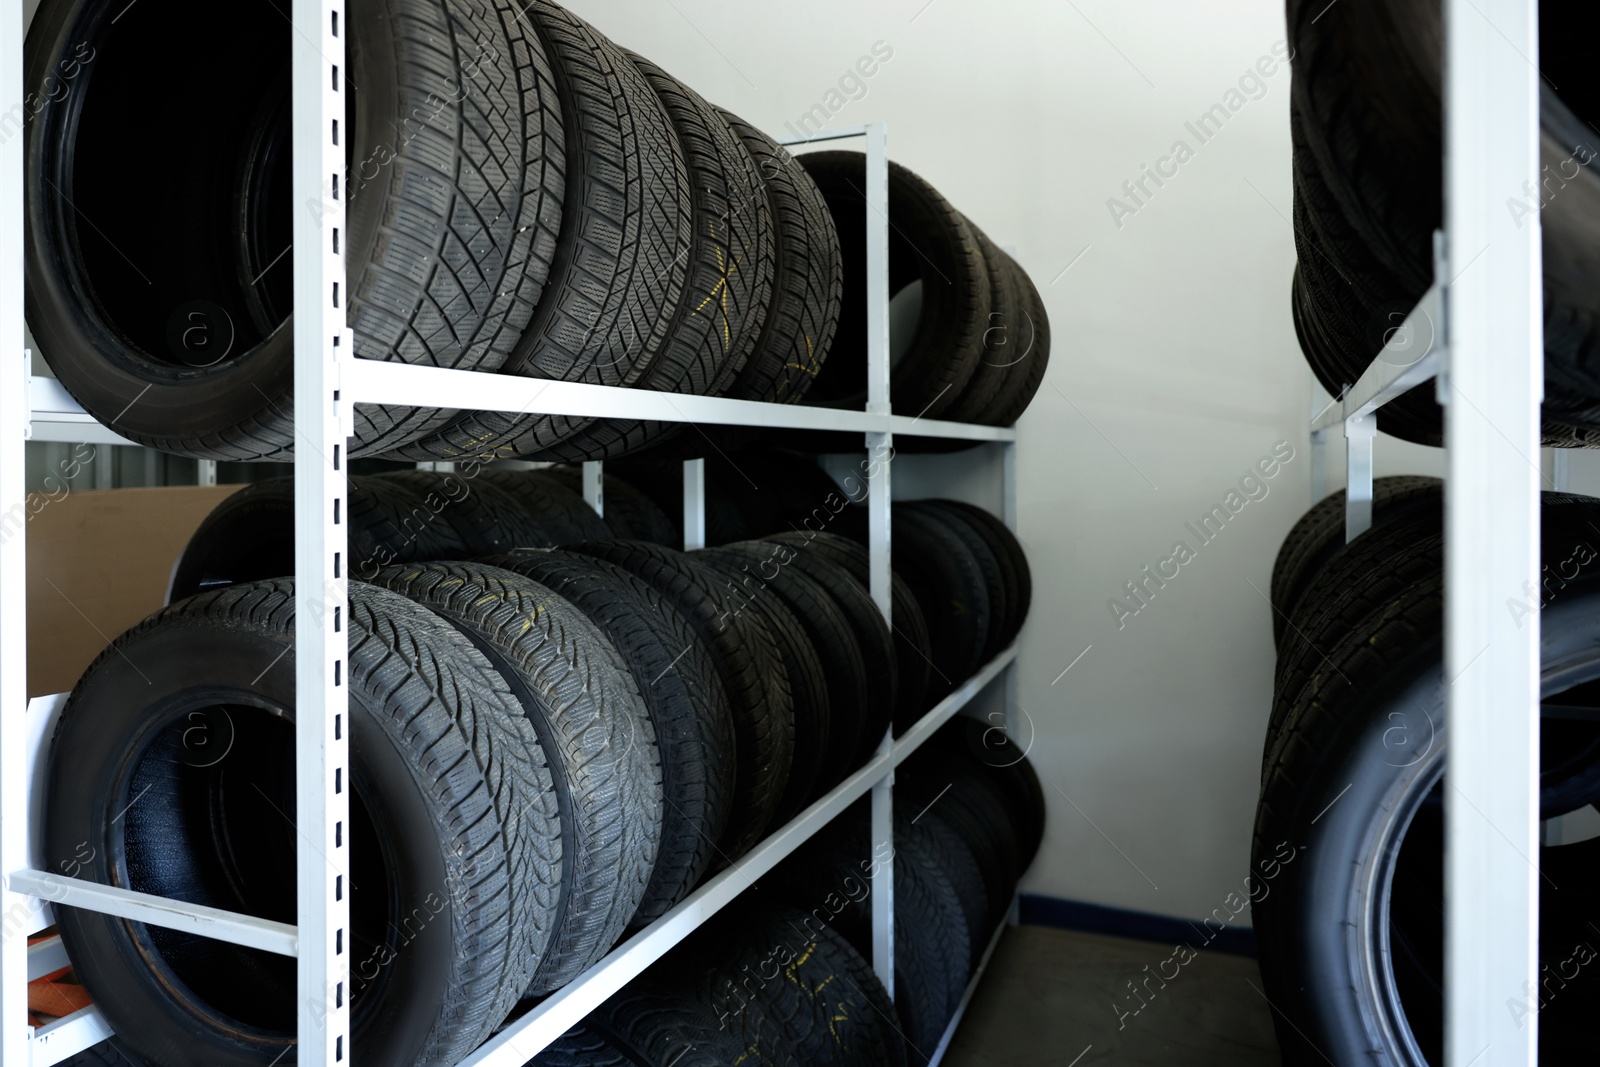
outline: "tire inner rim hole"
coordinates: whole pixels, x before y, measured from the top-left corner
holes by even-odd
[[[1507,1010],[1546,1005],[1540,1014],[1541,1062],[1564,1062],[1562,1050],[1587,1048],[1593,1013],[1600,1005],[1600,957],[1583,967],[1577,961],[1600,948],[1600,933],[1588,921],[1600,922],[1589,905],[1600,882],[1600,835],[1540,845],[1540,988],[1507,1005]],[[1438,781],[1423,798],[1398,844],[1388,897],[1388,945],[1396,990],[1406,1022],[1428,1064],[1442,1064],[1443,1018],[1442,980],[1444,947],[1443,904],[1444,784]],[[1547,829],[1561,820],[1579,826],[1600,819],[1593,806],[1600,798],[1600,722],[1545,716],[1541,721],[1541,816]],[[1546,705],[1600,707],[1600,679],[1543,698]]]
[[[134,6],[96,30],[95,56],[75,86],[77,113],[47,174],[57,187],[79,278],[109,327],[155,363],[182,368],[208,368],[235,361],[283,325],[292,310],[292,193],[289,78],[292,27],[268,0],[239,0],[220,6],[188,0]]]
[[[125,884],[131,889],[289,924],[296,924],[295,738],[293,723],[279,711],[235,703],[207,703],[184,710],[158,731],[132,765],[126,791],[107,814],[113,835],[121,834]],[[293,958],[160,927],[144,926],[144,939],[172,977],[185,988],[190,1003],[243,1028],[292,1038],[296,1028],[296,964]],[[394,940],[394,894],[377,828],[360,781],[352,779],[349,823],[351,940],[356,960],[379,954]],[[387,976],[382,972],[351,986],[352,1012],[358,1021]]]

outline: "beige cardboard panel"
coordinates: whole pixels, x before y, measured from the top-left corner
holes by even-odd
[[[43,494],[30,494],[27,533],[28,567],[28,690],[30,697],[71,690],[85,669],[113,639],[164,605],[173,567],[192,534],[212,508],[241,486],[183,486],[73,492],[57,500]]]

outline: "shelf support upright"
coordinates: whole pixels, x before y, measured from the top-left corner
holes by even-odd
[[[19,122],[0,139],[0,865],[6,877],[0,901],[4,927],[0,937],[0,1063],[21,1065],[30,1062],[30,1033],[27,1024],[28,934],[32,932],[33,901],[11,888],[9,874],[28,868],[27,827],[26,661],[27,657],[25,436],[30,415],[23,310],[25,174],[23,131]],[[24,101],[23,13],[21,0],[0,0],[0,100]]]
[[[1001,517],[1008,530],[1015,536],[1019,528],[1017,481],[1017,448],[1014,440],[999,444],[1002,458]],[[1009,744],[1020,744],[1020,675],[1015,660],[1006,668],[1003,686],[1003,720],[1006,738]]]
[[[582,464],[581,475],[582,494],[585,500],[602,519],[604,516],[603,461],[587,461]]]
[[[1540,624],[1537,614],[1516,621],[1505,609],[1505,598],[1539,581],[1539,453],[1543,366],[1541,239],[1539,215],[1514,220],[1504,203],[1540,182],[1537,0],[1447,0],[1445,7],[1445,212],[1449,287],[1445,303],[1449,355],[1438,389],[1446,402],[1445,599],[1446,757],[1445,790],[1445,1062],[1450,1067],[1492,1062],[1497,1067],[1532,1067],[1537,1061],[1537,1013],[1518,1020],[1506,1003],[1537,1004]]]
[[[1373,486],[1373,449],[1376,432],[1376,412],[1348,417],[1344,422],[1347,452],[1345,527],[1346,542],[1352,541],[1372,527],[1374,491]]]
[[[342,0],[293,0],[293,162],[294,368],[295,444],[297,909],[298,1043],[295,1060],[302,1067],[333,1067],[350,1061],[349,937],[348,788],[348,574],[358,563],[348,558],[346,491],[347,448],[353,403],[341,394],[341,363],[351,356],[345,308],[348,300],[344,263],[348,187],[341,130],[346,114],[345,21]]]
[[[685,553],[706,548],[706,482],[705,461],[704,457],[684,461],[682,481],[683,487],[683,524]]]
[[[885,416],[892,414],[890,390],[889,263],[889,177],[886,128],[882,122],[866,125],[866,199],[868,412]],[[872,597],[892,628],[891,561],[891,526],[893,433],[886,431],[867,433],[870,581]],[[878,863],[872,881],[872,965],[892,998],[894,991],[894,882],[892,861]],[[871,796],[871,838],[874,857],[893,855],[893,769],[873,788]],[[892,728],[881,742],[880,755],[892,748]]]

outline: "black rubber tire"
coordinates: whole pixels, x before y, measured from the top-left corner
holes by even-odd
[[[464,557],[473,557],[520,548],[550,547],[556,540],[510,492],[492,482],[471,476],[474,467],[460,473],[416,470],[389,472],[377,477],[404,485],[419,495],[430,510],[449,526],[461,546]]]
[[[549,760],[561,819],[562,847],[542,890],[558,900],[556,930],[526,988],[530,996],[551,992],[575,978],[607,952],[633,919],[655,866],[662,830],[661,760],[653,725],[633,678],[608,638],[574,606],[546,588],[511,571],[468,562],[397,565],[380,571],[373,581],[423,605],[458,629],[500,672],[520,702]]]
[[[560,478],[552,477],[541,471],[489,469],[477,476],[484,482],[505,490],[518,500],[533,520],[548,532],[557,546],[583,540],[608,539],[613,536],[610,526],[584,501],[580,491],[570,488]]]
[[[989,546],[999,564],[1008,594],[1008,617],[1003,624],[999,648],[1007,647],[1018,636],[1031,608],[1032,594],[1032,576],[1026,553],[1017,537],[1002,520],[984,509],[960,501],[934,500],[925,503],[953,513],[968,521]]]
[[[173,602],[215,586],[292,575],[295,568],[293,534],[294,506],[293,477],[256,481],[221,501],[198,527],[176,565],[169,600]],[[451,523],[440,518],[449,501],[430,501],[404,483],[378,477],[351,476],[347,485],[350,576],[366,580],[388,563],[464,556],[468,552]]]
[[[975,777],[989,784],[1007,806],[1008,820],[1017,842],[1019,872],[1026,872],[1042,845],[1046,819],[1046,802],[1041,782],[1026,755],[1026,748],[1031,745],[1032,737],[1011,738],[1007,736],[1003,723],[987,718],[957,717],[943,727],[924,747],[929,759],[936,750],[945,753],[948,760],[963,759],[971,765]]]
[[[709,867],[729,818],[735,769],[733,716],[714,662],[684,618],[660,593],[620,567],[574,552],[522,551],[489,557],[479,562],[517,572],[569,601],[601,629],[623,657],[646,703],[662,758],[663,830],[655,866],[631,927],[641,927],[659,917],[691,891]]]
[[[1017,300],[1018,321],[1006,324],[1005,346],[990,345],[1003,353],[1006,377],[993,400],[974,413],[971,421],[994,426],[1013,426],[1025,411],[1040,388],[1049,363],[1051,348],[1051,333],[1048,312],[1036,286],[1023,267],[1006,253],[1001,252],[1003,267],[1011,273],[1011,284]]]
[[[995,928],[990,919],[997,905],[989,900],[976,852],[951,822],[935,809],[918,817],[915,826],[939,860],[960,907],[967,929],[970,947],[968,974],[975,972]]]
[[[1265,989],[1278,1011],[1279,1042],[1290,1065],[1362,1057],[1375,1062],[1416,1063],[1390,1035],[1411,1031],[1429,1061],[1440,1062],[1436,964],[1441,953],[1442,813],[1437,785],[1446,747],[1442,658],[1443,584],[1439,543],[1434,544],[1432,572],[1372,609],[1325,649],[1325,663],[1295,693],[1279,692],[1273,714],[1282,720],[1257,811],[1253,862],[1271,889],[1253,904]],[[1597,674],[1592,649],[1600,624],[1600,574],[1582,569],[1548,593],[1542,616],[1542,696],[1591,687]],[[1542,510],[1543,557],[1552,567],[1578,544],[1591,544],[1600,502],[1547,493]],[[1600,798],[1600,730],[1585,722],[1585,760],[1563,759],[1567,770],[1586,777],[1586,791],[1557,810],[1569,810]],[[1576,995],[1582,1019],[1541,1030],[1541,1060],[1575,1062],[1552,1055],[1575,1032],[1592,1037],[1592,999]],[[1552,756],[1568,757],[1570,731],[1552,738],[1547,718],[1542,739],[1544,807],[1563,784],[1550,778]],[[1563,913],[1542,890],[1541,955],[1570,952],[1571,938],[1549,936]],[[1539,865],[1548,872],[1567,849],[1544,848]],[[1375,990],[1371,974],[1399,992],[1397,1002]],[[1378,961],[1369,945],[1394,944]],[[1409,859],[1400,844],[1420,843]],[[1389,919],[1381,932],[1376,908]]]
[[[1435,4],[1394,2],[1367,6],[1324,20],[1318,4],[1292,0],[1286,12],[1295,62],[1291,104],[1294,130],[1298,270],[1294,307],[1298,332],[1314,370],[1332,392],[1355,380],[1433,279],[1432,232],[1441,225],[1441,8]],[[1573,42],[1587,27],[1587,9],[1558,3],[1541,9],[1540,38],[1552,47],[1540,104],[1545,187],[1522,207],[1541,216],[1544,256],[1547,388],[1543,430],[1547,443],[1592,444],[1600,415],[1600,306],[1593,295],[1600,272],[1600,237],[1593,220],[1600,211],[1600,178],[1575,158],[1581,149],[1592,162],[1600,147],[1588,124],[1597,118],[1582,52]],[[1379,428],[1422,443],[1442,443],[1442,418],[1431,389],[1418,388],[1379,412]],[[1588,113],[1581,117],[1562,99],[1565,94]],[[1570,175],[1562,164],[1577,164]]]
[[[693,199],[693,235],[686,257],[689,268],[686,291],[666,332],[666,342],[636,386],[663,392],[711,395],[723,391],[744,366],[757,341],[771,297],[775,257],[773,221],[762,176],[723,116],[704,98],[643,56],[626,52],[667,110],[684,155]],[[595,418],[584,428],[536,458],[570,461],[605,459],[639,452],[680,433],[684,424]]]
[[[774,816],[774,824],[783,824],[804,809],[811,799],[825,790],[824,776],[830,772],[832,710],[824,665],[798,615],[779,595],[753,580],[744,570],[742,561],[731,561],[725,556],[695,552],[692,557],[718,573],[723,593],[738,611],[752,613],[759,617],[775,640],[792,695],[795,729],[795,738],[788,780]]]
[[[630,1063],[642,1067],[723,1067],[742,1063],[794,1067],[803,1067],[787,1040],[784,1028],[758,1003],[739,998],[739,990],[731,988],[719,964],[736,956],[735,943],[709,944],[706,934],[719,930],[727,939],[739,938],[739,933],[714,920],[608,1000],[587,1018],[586,1024],[603,1035],[611,1045],[628,1052]]]
[[[611,1042],[602,1034],[588,1026],[580,1025],[574,1027],[532,1059],[525,1067],[641,1067],[638,1061]]]
[[[529,0],[518,8],[535,28],[548,58],[561,105],[566,143],[565,206],[546,291],[501,373],[614,386],[635,385],[662,351],[679,302],[684,299],[693,229],[693,204],[682,150],[659,98],[625,53],[586,22],[548,0]],[[464,413],[441,432],[407,447],[400,454],[415,459],[505,458],[538,454],[582,430],[591,420],[550,414]]]
[[[707,558],[726,562],[736,581],[749,588],[770,590],[783,601],[801,624],[822,666],[830,709],[827,747],[815,790],[826,791],[871,757],[888,726],[891,701],[873,706],[868,670],[853,625],[830,590],[793,565],[800,553],[790,546],[753,540],[704,551]],[[893,652],[884,628],[883,647]]]
[[[774,268],[771,297],[757,342],[736,378],[722,392],[731,398],[780,403],[797,403],[809,392],[831,351],[837,335],[843,289],[843,269],[838,231],[818,188],[794,156],[761,131],[728,111],[720,112],[740,141],[765,182],[774,235]]]
[[[905,1064],[904,1042],[894,1024],[894,1008],[884,988],[863,956],[827,923],[797,908],[740,902],[721,914],[688,946],[707,960],[713,1004],[737,1031],[746,1012],[760,1016],[759,1034],[774,1028],[785,1053],[806,1067],[885,1067]],[[660,978],[666,981],[677,968],[670,958]]]
[[[976,241],[984,262],[990,287],[990,304],[980,341],[981,353],[971,377],[942,415],[944,419],[961,422],[977,422],[979,413],[987,407],[996,405],[1002,388],[1013,375],[1022,358],[1012,353],[1013,333],[1020,345],[1028,335],[1023,326],[1022,294],[1017,290],[1017,280],[1009,261],[988,236],[969,218],[966,222]]]
[[[919,501],[901,505],[905,510],[914,511],[941,525],[959,539],[977,565],[989,598],[989,623],[979,662],[986,663],[1005,647],[1012,624],[1013,603],[1020,595],[1014,584],[1014,574],[1001,565],[999,552],[966,516],[954,510]]]
[[[850,498],[812,456],[782,448],[754,447],[730,455],[714,454],[706,458],[707,480],[713,480],[734,500],[746,527],[753,536],[798,529],[810,523],[826,524],[836,512],[848,505]]]
[[[129,439],[176,454],[222,460],[288,459],[293,453],[291,271],[278,260],[291,240],[293,206],[287,188],[291,30],[272,4],[238,4],[225,13],[166,5],[121,13],[112,0],[72,0],[45,5],[27,37],[28,85],[68,85],[75,106],[43,108],[28,125],[28,320],[56,374],[85,408]],[[561,217],[562,121],[543,51],[507,0],[367,0],[350,14],[347,132],[348,272],[348,308],[357,356],[492,371],[507,359],[543,290]],[[430,409],[360,407],[351,455],[391,448],[427,431],[438,416]],[[126,160],[183,153],[195,129],[209,130],[208,165],[188,167],[181,182],[124,167]],[[138,101],[150,89],[169,101],[165,134],[150,127]],[[215,31],[236,44],[225,51],[205,46]],[[196,79],[211,87],[205,94],[185,91]],[[170,85],[150,69],[151,61],[170,72]],[[395,136],[395,116],[405,116],[405,134]]]
[[[1410,587],[1438,578],[1443,554],[1442,503],[1436,496],[1432,507],[1419,507],[1410,514],[1368,531],[1338,554],[1308,590],[1280,655],[1275,678],[1275,697],[1264,744],[1263,780],[1286,742],[1283,731],[1293,708],[1292,700],[1318,673],[1332,668],[1327,654],[1347,633],[1368,631]],[[1547,559],[1540,598],[1547,602],[1563,593],[1570,579],[1565,573],[1570,564],[1576,577],[1585,573],[1578,553],[1591,550],[1589,521],[1600,521],[1590,497],[1544,492],[1540,505],[1547,529],[1543,547]],[[1567,733],[1567,742],[1547,750],[1541,775],[1545,818],[1571,811],[1570,792],[1585,785],[1574,777],[1573,762],[1589,758],[1581,730],[1558,727]],[[1507,604],[1510,611],[1522,602],[1512,597]],[[1524,596],[1529,611],[1537,600]]]
[[[990,909],[988,927],[998,924],[1015,893],[1023,867],[1023,851],[1017,837],[1012,811],[994,776],[965,759],[951,759],[949,752],[920,751],[897,772],[897,804],[908,808],[908,819],[935,811],[960,834],[978,858]]]
[[[894,831],[895,957],[896,989],[895,1004],[910,1063],[925,1063],[934,1051],[967,983],[970,938],[961,904],[935,850],[936,846],[912,820],[915,813],[897,805]],[[870,873],[889,858],[877,856],[871,848],[867,804],[858,803],[779,866],[760,886],[820,919],[827,915],[833,928],[862,956],[871,952]],[[849,886],[861,885],[860,895]]]
[[[778,540],[755,543],[781,546],[794,552],[787,566],[804,575],[830,596],[848,625],[862,663],[866,685],[858,733],[858,753],[870,755],[884,736],[891,722],[898,698],[898,667],[894,636],[867,589],[857,583],[845,568],[814,553],[794,550],[795,546]],[[834,707],[851,707],[848,694],[842,694]]]
[[[922,308],[915,339],[891,370],[891,390],[897,414],[936,418],[953,405],[972,376],[983,353],[983,339],[989,324],[991,285],[982,251],[966,219],[926,180],[891,160],[889,165],[890,295],[918,281],[922,282]],[[866,402],[866,257],[865,154],[827,151],[804,154],[799,161],[821,190],[839,234],[844,268],[844,296],[834,351],[814,387],[813,402],[860,410]]]
[[[1277,555],[1270,588],[1275,641],[1281,650],[1289,621],[1294,618],[1302,596],[1320,573],[1344,546],[1345,492],[1341,489],[1329,495],[1308,510],[1285,537]],[[1436,478],[1417,476],[1392,476],[1373,479],[1372,523],[1378,526],[1397,518],[1420,506],[1438,506],[1442,498],[1442,481]]]
[[[352,1040],[378,1063],[455,1063],[483,1041],[515,1004],[554,927],[551,859],[561,848],[552,780],[539,744],[506,685],[468,641],[427,611],[387,591],[351,583],[349,655],[352,927]],[[212,591],[164,609],[118,639],[83,675],[56,729],[49,768],[45,853],[49,870],[290,923],[295,919],[293,583],[269,581]],[[272,1064],[294,1048],[297,995],[294,962],[288,958],[70,908],[57,908],[57,921],[79,977],[124,1044],[144,1061],[169,1067]],[[228,815],[248,827],[248,848],[233,848]],[[220,756],[203,746],[227,740]]]
[[[723,581],[716,571],[678,551],[645,543],[612,541],[574,544],[568,550],[614,563],[645,581],[672,602],[712,654],[730,701],[735,731],[735,784],[731,815],[718,849],[721,863],[731,862],[755,845],[770,827],[787,784],[795,745],[794,703],[777,643],[762,620],[749,612],[741,613],[723,592]]]
[[[648,541],[670,547],[681,547],[682,539],[669,516],[653,499],[610,471],[605,469],[602,478],[604,522],[616,539]],[[553,478],[577,495],[582,496],[582,468],[571,466],[552,466],[541,472],[548,477]]]
[[[924,700],[930,705],[949,693],[983,665],[993,619],[991,598],[983,567],[972,545],[976,537],[963,537],[919,511],[902,504],[894,507],[892,540],[896,572],[904,576],[927,624],[932,663],[938,664]]]
[[[607,464],[607,469],[655,503],[672,525],[673,533],[668,547],[683,547],[683,464],[680,460],[660,457],[654,453]],[[731,478],[719,476],[708,459],[705,502],[706,538],[708,545],[718,545],[746,539],[754,535],[740,509],[740,504],[731,491]]]
[[[953,685],[933,659],[927,622],[909,584],[901,576],[899,570],[891,570],[892,626],[896,661],[897,691],[894,706],[894,730],[897,735],[916,722],[931,705],[936,674],[940,685]],[[870,561],[864,547],[838,534],[808,531],[772,535],[766,539],[803,549],[799,557],[825,561],[839,570],[870,600]]]

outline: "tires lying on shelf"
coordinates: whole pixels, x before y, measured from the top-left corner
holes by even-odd
[[[640,388],[711,396],[723,392],[744,367],[759,338],[771,297],[775,256],[773,226],[762,174],[723,114],[696,93],[644,57],[628,53],[665,108],[683,151],[693,200],[693,230],[685,257],[689,266],[685,293],[667,327],[666,342],[638,382]],[[683,424],[597,419],[535,458],[596,460],[637,452],[682,432]]]
[[[576,977],[607,952],[631,922],[651,883],[663,825],[661,759],[650,711],[620,652],[586,615],[546,587],[506,569],[475,563],[392,564],[370,580],[422,605],[460,631],[504,678],[524,710],[545,755],[557,800],[561,832],[559,862],[531,874],[529,888],[554,901],[558,922],[526,989],[529,994],[549,993]]]
[[[559,926],[559,898],[548,888],[564,847],[557,793],[542,743],[509,685],[470,640],[430,611],[391,592],[352,582],[349,606],[350,769],[349,868],[352,1037],[376,1063],[455,1063],[484,1039],[521,997]],[[296,922],[294,587],[279,579],[218,589],[171,606],[117,639],[86,673],[64,708],[49,753],[44,846],[47,870],[290,924]],[[56,918],[77,974],[135,1062],[169,1067],[266,1064],[293,1052],[299,999],[293,958],[60,906]]]
[[[735,902],[533,1060],[529,1067],[722,1067],[734,1063],[803,1064],[819,1067],[902,1067],[908,1061],[887,994],[863,956],[826,923],[796,908]]]
[[[980,509],[954,501],[926,500],[893,505],[891,552],[927,626],[931,678],[923,701],[931,707],[1011,642],[1022,627],[1031,599],[1031,579],[1026,557],[1014,535],[998,520]],[[867,523],[862,508],[841,513],[840,530],[864,543]],[[897,731],[907,728],[925,707],[896,722]]]
[[[681,514],[681,492],[676,507],[666,511],[652,498],[614,474],[608,467],[602,473],[603,518],[611,536],[625,540],[647,541],[675,548],[683,544],[681,532],[670,516],[670,512]],[[570,491],[582,496],[582,467],[566,465],[556,465],[544,469],[540,474],[558,481]]]
[[[1421,1066],[1443,1060],[1443,770],[1448,738],[1444,719],[1442,529],[1438,489],[1432,503],[1371,529],[1335,555],[1307,587],[1283,641],[1255,829],[1252,878],[1270,889],[1252,898],[1265,990],[1277,1010],[1279,1042],[1290,1065],[1370,1059]],[[1600,500],[1546,492],[1540,509],[1545,573],[1540,589],[1511,597],[1506,607],[1518,618],[1539,614],[1541,627],[1540,812],[1545,825],[1539,857],[1541,988],[1510,990],[1502,1008],[1521,1020],[1539,1011],[1540,1062],[1579,1062],[1593,1053],[1592,1013],[1600,982],[1582,963],[1594,957],[1590,909],[1600,854],[1593,803],[1600,800],[1600,727],[1593,708],[1600,672],[1593,650],[1600,638],[1599,543]]]
[[[791,856],[760,884],[762,889],[805,911],[813,925],[831,925],[860,953],[870,952],[872,875],[892,854],[895,886],[896,1009],[909,1063],[926,1063],[939,1044],[993,936],[1008,913],[1021,876],[1037,848],[1036,828],[1042,833],[1045,803],[1024,755],[1009,752],[1001,765],[980,739],[988,724],[960,717],[945,726],[897,772],[894,845],[871,845],[867,801],[857,804]]]
[[[810,177],[783,149],[736,117],[713,106],[643,57],[632,57],[580,18],[544,0],[502,18],[475,0],[377,0],[350,13],[346,166],[310,210],[328,215],[347,201],[347,311],[357,357],[592,383],[775,401],[798,401],[828,355],[838,318],[842,269],[833,223]],[[249,0],[230,9],[221,30],[240,45],[223,53],[207,44],[220,26],[191,3],[120,13],[111,0],[45,0],[26,40],[31,83],[69,83],[76,105],[42,111],[28,132],[28,321],[56,375],[94,417],[132,440],[182,455],[225,461],[293,457],[292,324],[291,27],[269,2]],[[385,454],[428,460],[527,458],[578,460],[618,456],[671,438],[676,427],[606,419],[358,405],[350,456]],[[224,131],[215,151],[173,191],[154,176],[112,178],[127,157],[180,152],[195,129]],[[151,85],[166,86],[177,110],[152,127],[136,103]]]
[[[892,160],[889,165],[891,340],[892,392],[897,412],[994,425],[1010,425],[1023,412],[1041,384],[1049,354],[1049,325],[1043,302],[1026,272],[922,178]],[[860,152],[831,151],[805,154],[799,160],[821,190],[840,235],[845,271],[844,297],[835,352],[814,385],[813,402],[862,409],[866,400],[866,156]]]
[[[773,824],[789,780],[794,753],[796,724],[793,691],[779,646],[764,619],[728,600],[717,572],[691,556],[665,547],[636,542],[611,541],[574,544],[568,550],[614,564],[639,578],[662,595],[683,616],[710,653],[730,702],[735,732],[735,775],[731,815],[718,848],[718,867],[737,858],[756,844]]]
[[[1275,640],[1280,648],[1308,587],[1326,572],[1329,563],[1345,546],[1345,492],[1341,489],[1329,495],[1306,513],[1285,538],[1277,557],[1270,586]],[[1402,517],[1419,508],[1437,509],[1441,504],[1442,483],[1440,479],[1420,476],[1392,476],[1373,479],[1372,522],[1375,527]]]
[[[249,0],[220,11],[193,1],[123,9],[115,0],[45,0],[32,23],[25,46],[29,85],[68,82],[75,105],[47,108],[28,124],[27,320],[55,374],[91,415],[131,440],[177,454],[223,460],[284,459],[293,454],[292,351],[291,27],[273,3]],[[347,199],[348,318],[359,357],[492,371],[507,363],[544,292],[563,222],[564,122],[543,44],[523,20],[484,17],[477,0],[374,0],[349,14],[347,172],[309,210],[321,212]],[[359,407],[351,455],[381,452],[439,428],[442,416],[433,409]],[[128,159],[188,159],[175,186],[166,167],[128,168]],[[147,102],[152,91],[166,102],[159,121],[151,122]],[[190,158],[196,130],[209,140],[203,159]]]
[[[348,478],[349,575],[367,580],[390,563],[469,558],[521,547],[539,547],[612,536],[611,528],[564,482],[540,472],[490,470],[470,466],[456,473],[410,471]],[[192,536],[176,566],[169,599],[176,600],[219,585],[293,574],[294,479],[285,477],[252,483],[220,502]]]
[[[650,880],[630,927],[640,927],[659,917],[691,891],[711,865],[732,810],[734,771],[734,717],[714,660],[679,611],[655,589],[622,568],[583,554],[554,551],[521,550],[485,558],[482,562],[517,572],[566,599],[600,628],[621,653],[645,701],[660,752],[663,803],[661,844]]]
[[[1441,5],[1420,0],[1384,0],[1325,19],[1316,0],[1288,0],[1289,53],[1294,58],[1291,106],[1297,264],[1291,303],[1301,346],[1316,376],[1333,396],[1358,379],[1434,281],[1434,232],[1442,226]],[[1590,165],[1600,153],[1592,123],[1600,120],[1600,99],[1588,88],[1585,10],[1576,5],[1547,4],[1540,7],[1541,131],[1542,186],[1508,192],[1507,209],[1520,227],[1536,217],[1542,227],[1545,324],[1544,438],[1548,444],[1589,445],[1600,427],[1600,374],[1589,355],[1600,334],[1600,237],[1593,222],[1600,213],[1600,178]],[[1442,445],[1442,416],[1431,387],[1419,387],[1379,411],[1378,428],[1409,440]],[[1417,336],[1411,348],[1386,358],[1412,362],[1433,346],[1431,336]]]

